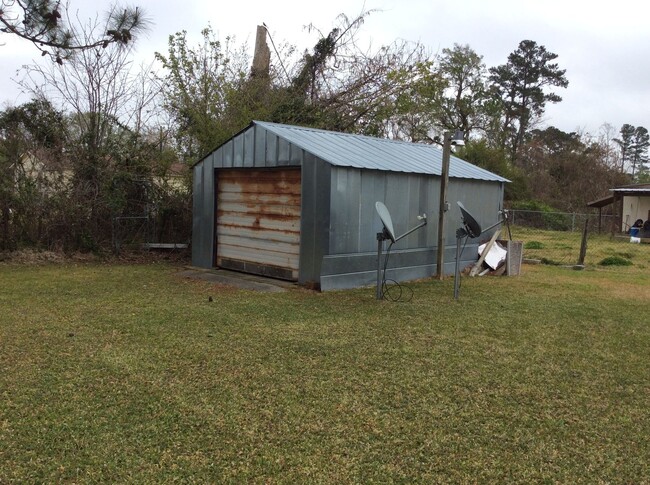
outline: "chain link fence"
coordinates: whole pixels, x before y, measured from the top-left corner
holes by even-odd
[[[114,253],[118,254],[124,249],[156,249],[179,250],[188,248],[190,243],[192,218],[191,209],[187,206],[178,205],[162,208],[151,208],[140,215],[120,216],[112,218],[112,246]]]
[[[510,210],[508,213],[510,230],[513,240],[523,241],[523,259],[539,261],[546,264],[561,265],[572,265],[583,264],[588,266],[606,264],[615,260],[619,264],[640,264],[650,268],[650,244],[639,244],[631,243],[630,235],[621,231],[619,218],[612,215],[532,211],[526,210]],[[501,239],[507,238],[507,228],[503,227]],[[585,249],[584,262],[581,258],[581,249]]]

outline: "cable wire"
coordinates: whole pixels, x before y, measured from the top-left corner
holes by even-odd
[[[395,280],[386,278],[386,273],[390,254],[393,242],[391,242],[386,251],[382,276],[381,290],[382,292],[382,298],[386,300],[396,302],[400,301],[405,302],[409,302],[412,300],[414,292],[409,286],[399,283]],[[405,294],[405,289],[406,291],[406,297]]]
[[[465,240],[462,247],[460,252],[458,256],[461,258],[462,258],[462,253],[463,255],[466,246],[469,239],[469,234],[465,236]],[[462,286],[462,278],[460,278],[460,273],[458,276],[458,287],[459,291]]]

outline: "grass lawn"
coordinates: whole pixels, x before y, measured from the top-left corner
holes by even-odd
[[[413,283],[414,297],[410,303],[375,302],[373,289],[320,294],[298,289],[286,293],[260,294],[181,279],[173,265],[135,265],[70,264],[37,266],[0,266],[0,483],[181,482],[313,483],[421,482],[542,483],[650,483],[650,272],[637,266],[577,271],[547,266],[524,266],[521,277],[463,278],[459,302],[453,300],[453,279]]]
[[[538,259],[552,263],[567,265],[576,264],[579,258],[582,236],[582,231],[554,231],[518,226],[512,226],[511,230],[513,239],[524,241],[524,258]],[[650,244],[631,244],[629,236],[620,235],[615,238],[609,234],[598,234],[592,231],[588,236],[587,248],[585,260],[586,265],[597,265],[604,259],[610,257],[619,257],[629,260],[641,269],[650,270]],[[501,233],[504,240],[507,232]]]

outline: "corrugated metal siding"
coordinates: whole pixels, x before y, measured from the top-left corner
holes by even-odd
[[[203,163],[195,166],[193,170],[193,222],[192,245],[192,264],[199,267],[212,267],[214,259],[214,255],[212,250],[213,226],[214,197],[213,184],[212,165],[211,160],[207,160]]]
[[[329,254],[341,254],[377,251],[376,233],[382,231],[382,225],[375,208],[375,202],[380,201],[385,203],[391,214],[396,232],[400,235],[419,223],[417,216],[425,212],[428,217],[428,226],[414,233],[399,242],[399,248],[414,248],[436,245],[437,237],[436,219],[438,200],[434,196],[439,189],[439,178],[417,175],[337,167],[333,167],[331,179],[332,192],[331,203]]]
[[[248,170],[217,170],[217,266],[292,280],[298,280],[300,243],[301,193],[301,174],[299,169],[265,170],[252,169]]]
[[[299,282],[311,288],[319,288],[323,256],[329,253],[329,244],[331,180],[331,174],[332,166],[306,152],[301,171],[302,183],[300,253]]]
[[[381,231],[382,225],[375,209],[375,201],[383,201],[390,211],[397,236],[401,235],[419,223],[417,216],[426,212],[429,224],[399,241],[393,247],[389,272],[397,281],[426,277],[436,274],[440,177],[338,167],[331,167],[331,204],[329,239],[329,250],[324,256],[321,277],[321,290],[348,288],[372,284],[376,281],[376,233]],[[462,225],[460,212],[455,201],[460,201],[469,208],[484,228],[498,221],[498,211],[502,208],[503,184],[480,180],[452,179],[448,188],[448,199],[450,207],[446,217],[445,232],[444,274],[453,274],[455,262],[455,232]],[[465,246],[462,261],[475,261],[479,240],[472,240]],[[489,234],[483,237],[489,239]]]
[[[202,207],[203,197],[203,179],[202,175],[203,167],[203,163],[193,167],[193,205],[192,218],[193,222],[192,227],[192,265],[200,267],[210,267],[212,262],[205,260],[206,250],[206,238],[202,228],[202,220],[205,215]]]
[[[442,158],[442,150],[439,146],[404,142],[336,132],[264,122],[254,121],[255,125],[262,127],[299,147],[336,166],[364,169],[437,175],[441,176]],[[451,155],[449,177],[506,182],[509,180]]]

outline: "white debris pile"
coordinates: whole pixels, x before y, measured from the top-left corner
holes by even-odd
[[[497,270],[501,265],[505,263],[507,255],[507,251],[499,242],[495,242],[488,250],[484,258],[484,263],[488,266],[493,270]],[[489,243],[483,243],[478,248],[478,253],[481,257]]]
[[[503,240],[498,240],[499,231],[497,230],[489,241],[478,246],[479,259],[469,272],[470,276],[483,275],[503,275],[514,276],[519,274],[522,260],[523,248],[523,244],[521,241]]]

